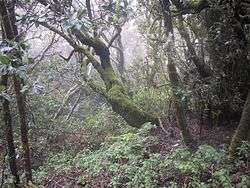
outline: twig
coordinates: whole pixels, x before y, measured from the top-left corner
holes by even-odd
[[[110,48],[115,40],[117,39],[115,38],[118,38],[122,31],[121,27],[117,27],[117,33],[113,36],[108,45],[108,48]]]
[[[68,57],[67,58],[62,55],[59,54],[60,57],[66,61],[69,62],[73,55],[74,55],[75,51],[76,50],[72,50]]]
[[[164,127],[162,122],[160,118],[158,117],[159,124],[162,130],[167,134],[169,134],[169,133]]]
[[[63,110],[63,109],[67,104],[72,96],[79,90],[78,84],[76,84],[76,85],[71,88],[70,88],[65,97],[63,100],[63,102],[59,109],[58,110],[56,114],[55,114],[53,119],[55,120],[56,119],[60,116]]]
[[[58,43],[59,38],[57,39],[56,40],[56,35],[54,32],[54,34],[51,41],[48,46],[44,49],[42,53],[35,57],[34,60],[38,59],[36,63],[35,62],[29,70],[29,72],[32,72],[39,63],[45,58],[46,54],[53,46],[57,41]]]
[[[81,97],[81,92],[80,92],[78,97],[73,106],[74,107],[72,107],[70,112],[66,118],[65,122],[66,121],[68,121],[73,113],[79,102]]]

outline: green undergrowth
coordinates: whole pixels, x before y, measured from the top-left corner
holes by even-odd
[[[247,173],[247,157],[249,150],[249,144],[245,143],[240,151],[242,157],[234,163],[227,162],[227,152],[224,150],[219,150],[207,145],[203,145],[194,153],[183,147],[178,148],[166,155],[151,152],[150,148],[157,145],[157,138],[150,134],[152,124],[146,124],[143,128],[137,131],[132,131],[110,139],[104,143],[98,150],[93,151],[87,150],[77,153],[73,153],[67,151],[51,156],[43,166],[36,173],[36,180],[40,183],[44,183],[52,175],[69,174],[76,169],[80,169],[83,173],[78,176],[75,181],[80,185],[84,187],[92,187],[92,182],[97,181],[96,177],[108,178],[108,182],[107,187],[144,187],[148,188],[159,187],[202,187],[206,188],[221,187],[239,187],[246,188],[250,186],[249,177]]]
[[[134,94],[133,99],[133,100],[136,104],[147,112],[157,117],[162,117],[167,114],[169,114],[171,105],[171,92],[169,88],[170,87],[162,87],[164,88],[156,89],[152,88],[144,89],[146,88],[140,89]]]

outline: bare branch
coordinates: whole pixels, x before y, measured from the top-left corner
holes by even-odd
[[[108,48],[110,48],[115,40],[118,38],[122,31],[122,28],[118,26],[117,28],[116,26],[117,32],[114,36],[113,36],[108,45]]]
[[[53,119],[55,120],[56,119],[62,114],[63,110],[63,109],[69,102],[69,101],[74,94],[79,91],[79,87],[77,83],[76,85],[71,88],[70,88],[65,97],[63,100],[63,102],[59,109],[58,110],[56,114],[55,114]]]
[[[69,62],[73,55],[74,55],[75,51],[76,50],[72,50],[70,54],[69,53],[69,57],[67,57],[67,58],[62,55],[59,54],[60,57],[66,61]]]
[[[87,56],[87,57],[93,65],[98,72],[101,73],[103,72],[103,70],[100,64],[90,52],[81,46],[79,45],[71,38],[66,34],[63,32],[59,30],[53,26],[48,24],[49,23],[43,22],[35,21],[40,25],[41,25],[46,28],[54,32],[59,35],[63,38],[74,48],[76,52],[80,52]],[[85,43],[87,44],[83,43],[83,44],[87,45],[89,44]]]
[[[66,120],[64,121],[68,121],[72,115],[75,109],[79,103],[79,102],[81,98],[81,93],[80,91],[79,95],[76,100],[74,104],[73,105],[73,106],[70,111],[70,112],[66,118]]]

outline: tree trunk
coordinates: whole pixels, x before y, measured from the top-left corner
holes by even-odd
[[[124,118],[124,119],[129,125],[134,127],[139,128],[145,123],[147,122],[151,122],[154,124],[158,125],[159,123],[157,118],[149,114],[141,109],[137,106],[136,105],[128,95],[127,91],[123,84],[119,81],[110,63],[111,62],[106,62],[102,72],[100,73],[103,80],[106,86],[106,90],[103,95],[107,100],[110,104],[113,110],[114,111]],[[98,90],[93,89],[97,92]]]
[[[82,32],[74,28],[72,31],[74,34],[83,45],[87,45],[94,48],[96,55],[98,55],[100,59],[101,64],[91,62],[100,75],[106,87],[106,94],[103,95],[111,105],[113,110],[121,116],[131,126],[139,128],[141,127],[141,125],[147,122],[151,122],[158,125],[159,123],[157,118],[149,114],[141,109],[130,99],[128,95],[127,90],[124,86],[119,80],[111,64],[109,48],[101,41],[95,38],[86,38]]]
[[[7,100],[8,99],[3,98],[3,104],[2,102],[3,108],[3,119],[5,131],[7,146],[8,153],[8,157],[11,174],[13,175],[14,179],[14,186],[17,187],[20,182],[19,176],[18,175],[18,171],[16,161],[16,155],[14,141],[13,136],[12,121],[9,104],[11,103]],[[8,77],[9,76],[2,76],[0,85],[7,89]]]
[[[126,81],[125,76],[125,64],[124,49],[123,47],[121,34],[119,34],[117,38],[116,44],[117,46],[117,57],[118,65],[117,65],[120,76],[123,83],[127,82]]]
[[[188,48],[189,54],[190,54],[190,58],[196,67],[198,71],[200,76],[203,78],[210,76],[212,72],[209,66],[205,64],[205,62],[201,60],[198,56],[194,47],[192,44],[189,33],[188,32],[184,25],[183,20],[183,16],[181,15],[179,16],[178,17],[178,24],[179,22],[178,28],[177,26],[179,32],[181,36],[185,41]]]
[[[32,181],[32,175],[31,166],[30,153],[28,137],[28,124],[27,120],[26,107],[25,96],[22,92],[21,94],[21,80],[19,77],[15,76],[13,77],[14,87],[16,95],[17,106],[19,114],[20,123],[21,131],[21,135],[22,147],[24,154],[24,159],[25,171],[26,179],[27,183]]]
[[[16,75],[14,75],[13,78],[14,85],[16,96],[17,106],[19,114],[21,131],[21,138],[23,149],[24,154],[24,158],[26,177],[27,182],[32,181],[31,165],[30,158],[30,154],[28,140],[28,129],[26,107],[24,94],[21,93],[21,84],[22,80]],[[5,1],[0,1],[0,6],[1,22],[3,30],[3,36],[7,43],[10,41],[15,42],[19,42],[19,37],[17,28],[16,24],[15,9],[15,1],[10,1],[6,4]],[[21,61],[21,58],[19,52],[16,52],[15,57]],[[12,62],[12,66],[14,66],[18,69],[19,64],[15,62]]]
[[[230,147],[229,150],[229,157],[232,159],[234,159],[237,153],[237,148],[241,146],[242,142],[242,141],[246,141],[250,138],[247,137],[250,135],[250,93],[249,91],[244,107],[241,118],[240,122],[234,135],[231,141]]]
[[[176,53],[175,48],[175,42],[174,33],[173,29],[172,18],[169,7],[170,3],[168,0],[161,0],[161,4],[163,12],[164,25],[165,29],[166,36],[168,36],[169,40],[166,45],[167,45],[166,49],[167,53],[168,63],[168,69],[169,79],[172,86],[174,100],[174,104],[176,115],[177,122],[178,126],[181,131],[184,143],[190,148],[193,149],[194,145],[193,146],[194,142],[189,131],[187,127],[187,123],[185,115],[184,108],[182,101],[182,97],[183,97],[180,91],[181,87],[178,74],[174,63],[174,58]]]
[[[182,96],[180,93],[176,93],[178,92],[180,88],[178,89],[179,84],[178,75],[176,68],[173,62],[168,62],[168,66],[167,64],[169,77],[171,83],[174,97],[174,104],[176,115],[177,122],[178,126],[181,131],[184,143],[189,147],[192,148],[194,142],[189,131],[187,127],[187,123],[184,110],[184,106],[182,100]]]

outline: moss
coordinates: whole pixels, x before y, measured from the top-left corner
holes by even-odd
[[[244,108],[240,122],[238,127],[235,133],[231,142],[229,152],[231,160],[232,159],[234,159],[237,152],[237,148],[243,143],[241,142],[247,140],[250,133],[250,92],[249,92]]]
[[[157,124],[157,118],[155,118],[151,115],[138,108],[128,96],[126,89],[117,77],[110,62],[109,56],[108,52],[102,54],[101,51],[105,51],[104,47],[100,47],[100,53],[98,54],[100,57],[103,70],[100,73],[106,87],[106,90],[105,95],[103,94],[111,105],[113,110],[124,118],[126,122],[130,125],[134,127],[140,128],[143,124],[147,122],[151,122]],[[98,51],[98,48],[94,50]]]
[[[118,80],[116,75],[111,65],[107,66],[106,66],[101,76],[102,76],[102,78],[106,86],[107,91],[109,91],[112,86],[115,85],[121,85],[121,87],[123,87],[119,80]]]
[[[201,11],[204,7],[208,6],[208,1],[206,0],[192,0],[189,2],[189,6],[192,10],[193,9],[197,11]]]
[[[140,128],[142,124],[146,123],[147,122],[151,122],[157,124],[157,118],[156,118],[140,109],[141,108],[138,108],[126,94],[124,91],[124,88],[119,84],[115,84],[117,85],[113,85],[110,89],[108,93],[108,100],[110,103],[114,111],[122,116],[128,124],[134,127]]]

